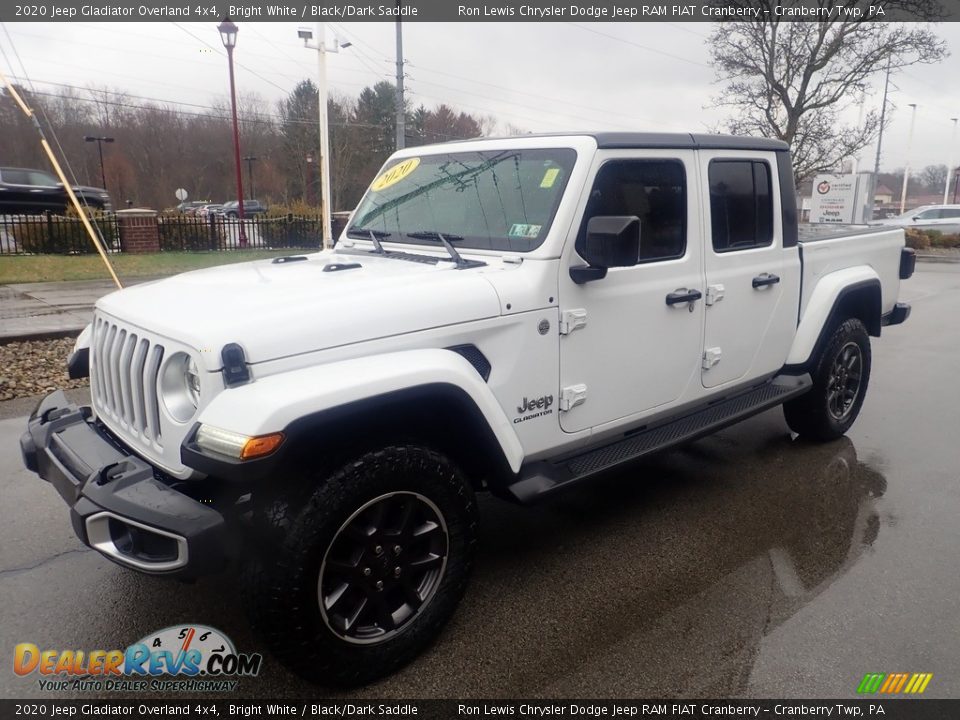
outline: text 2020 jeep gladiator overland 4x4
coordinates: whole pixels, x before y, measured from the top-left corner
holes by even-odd
[[[788,146],[777,141],[714,136],[613,133],[491,139],[408,149],[394,155],[370,186],[335,250],[204,270],[124,290],[102,298],[70,361],[72,375],[90,374],[92,408],[76,407],[57,391],[40,402],[21,441],[25,465],[58,488],[80,539],[123,567],[186,578],[240,565],[252,621],[279,659],[304,677],[323,682],[356,684],[391,671],[417,654],[441,630],[465,590],[477,528],[477,490],[526,504],[648,453],[690,440],[781,403],[791,429],[816,441],[838,438],[853,424],[864,399],[871,368],[870,337],[907,318],[910,307],[897,302],[900,280],[912,275],[914,259],[900,229],[834,228],[800,237]]]

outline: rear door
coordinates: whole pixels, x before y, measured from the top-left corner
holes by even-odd
[[[706,305],[702,382],[705,389],[748,381],[776,371],[784,364],[796,327],[796,299],[799,295],[800,267],[796,247],[784,248],[780,198],[775,152],[700,151],[702,190],[707,217],[705,225],[708,233],[705,244]]]

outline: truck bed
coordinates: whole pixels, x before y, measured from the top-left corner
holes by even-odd
[[[857,225],[802,224],[798,227],[802,264],[801,318],[819,279],[828,274],[850,267],[866,265],[872,268],[880,279],[882,294],[882,312],[886,313],[892,310],[897,300],[900,284],[899,275],[900,253],[904,243],[903,228]]]
[[[798,225],[799,241],[806,243],[859,235],[872,234],[889,229],[889,226],[885,227],[856,224],[844,224],[822,223],[816,224],[802,223]]]

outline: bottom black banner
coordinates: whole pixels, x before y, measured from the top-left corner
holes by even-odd
[[[941,720],[960,718],[960,700],[881,699],[861,700],[708,700],[684,701],[630,700],[458,700],[308,701],[236,700],[185,699],[174,701],[136,700],[91,700],[78,701],[40,700],[30,701],[0,700],[0,718],[86,718],[171,716],[187,718],[246,718],[268,716],[282,718],[493,718],[560,718],[580,720],[594,720],[598,718],[653,718],[686,720],[728,718],[882,718],[886,720]]]

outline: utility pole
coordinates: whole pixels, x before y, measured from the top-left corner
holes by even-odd
[[[405,145],[405,109],[404,86],[404,64],[402,44],[402,24],[400,18],[396,22],[396,132],[395,141],[397,150],[403,149]],[[400,6],[400,0],[397,0],[398,11]]]
[[[900,207],[900,214],[904,214],[910,170],[910,157],[912,150],[912,144],[917,104],[912,103],[908,106],[912,108],[910,126],[908,138],[906,164],[904,170],[904,174],[901,192]]]
[[[877,144],[873,181],[872,208],[875,213],[876,203],[876,191],[878,184],[883,134],[884,130],[891,70],[891,61],[888,57],[888,62],[886,70],[886,74],[880,120],[880,126]]]
[[[351,43],[347,42],[342,43],[335,37],[332,46],[328,48],[325,37],[325,23],[317,21],[315,45],[310,42],[313,37],[311,31],[304,29],[298,30],[298,37],[304,40],[304,46],[318,51],[318,104],[320,149],[317,163],[321,176],[322,247],[326,249],[332,246],[330,198],[330,168],[326,68],[326,53],[339,53],[340,48],[350,47]]]
[[[91,136],[84,136],[84,140],[87,142],[97,142],[99,155],[101,175],[102,187],[106,189],[103,155],[102,148],[102,143],[114,143],[114,137],[105,137],[101,136],[97,137]]]

